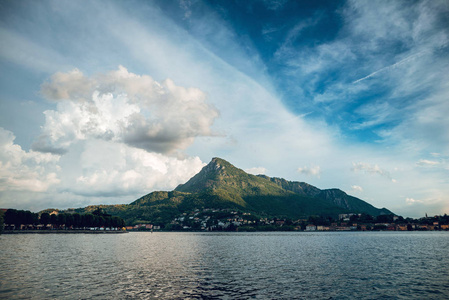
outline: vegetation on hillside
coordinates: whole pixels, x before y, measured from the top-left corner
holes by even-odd
[[[96,221],[92,224],[102,223],[105,216],[95,216],[95,211],[101,210],[108,215],[115,216],[125,220],[127,225],[144,224],[152,224],[163,227],[168,225],[177,217],[185,213],[197,210],[212,209],[217,210],[228,209],[250,214],[258,218],[299,219],[306,219],[310,216],[317,215],[326,218],[334,218],[343,213],[363,213],[375,216],[392,214],[389,210],[376,208],[362,200],[351,196],[338,189],[321,190],[311,185],[301,182],[293,182],[280,178],[272,178],[262,175],[257,176],[249,174],[220,158],[213,158],[211,162],[187,182],[180,185],[173,191],[157,191],[146,195],[129,204],[113,205],[97,205],[63,211],[67,214],[80,214],[93,215]],[[49,209],[41,213],[48,213],[55,211]],[[72,216],[67,216],[69,224]],[[35,223],[34,219],[29,223]]]
[[[297,219],[306,218],[312,215],[321,215],[325,217],[336,217],[342,213],[367,213],[374,216],[392,213],[385,209],[378,209],[360,199],[350,196],[338,189],[326,190],[321,190],[306,183],[292,182],[279,178],[272,178],[265,176],[257,176],[249,174],[220,158],[215,158],[197,174],[184,184],[180,185],[173,191],[157,191],[146,195],[127,205],[110,205],[92,206],[77,210],[78,212],[87,213],[99,207],[109,214],[119,216],[124,219],[130,225],[146,223],[161,226],[167,225],[177,216],[196,209],[232,209],[246,212],[258,217]]]

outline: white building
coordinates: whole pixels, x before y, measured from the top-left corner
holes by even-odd
[[[306,226],[306,231],[316,231],[317,229],[317,227],[315,225],[311,224],[310,224]]]

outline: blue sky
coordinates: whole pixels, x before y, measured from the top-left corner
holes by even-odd
[[[449,41],[449,4],[445,1],[181,1],[0,1],[0,173],[0,206],[37,210],[50,207],[63,208],[97,204],[128,203],[153,190],[169,190],[186,181],[217,155],[250,172],[307,182],[321,188],[339,188],[378,207],[386,207],[400,215],[418,217],[428,214],[449,213]]]

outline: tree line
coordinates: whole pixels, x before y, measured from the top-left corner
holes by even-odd
[[[35,227],[40,224],[45,228],[50,224],[52,228],[61,229],[74,229],[92,227],[119,228],[124,227],[125,223],[122,218],[103,213],[100,209],[88,214],[82,214],[76,213],[70,214],[66,213],[52,214],[45,212],[41,214],[23,210],[8,209],[4,214],[4,224],[11,226],[14,225],[15,228],[20,228],[22,224],[29,227],[31,226]]]

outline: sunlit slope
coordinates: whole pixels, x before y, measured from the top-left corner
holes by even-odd
[[[293,182],[280,178],[272,178],[262,175],[251,175],[220,158],[213,158],[211,162],[207,165],[197,174],[184,184],[179,185],[175,190],[169,192],[165,191],[159,191],[148,194],[127,205],[103,206],[105,210],[114,215],[118,215],[126,220],[128,224],[141,222],[166,223],[182,213],[196,209],[213,208],[217,209],[226,208],[235,209],[259,216],[285,218],[304,218],[312,215],[331,216],[335,217],[342,213],[365,213],[375,216],[383,214],[392,214],[388,209],[377,209],[365,201],[349,195],[338,189],[321,190],[311,185],[301,182]]]

